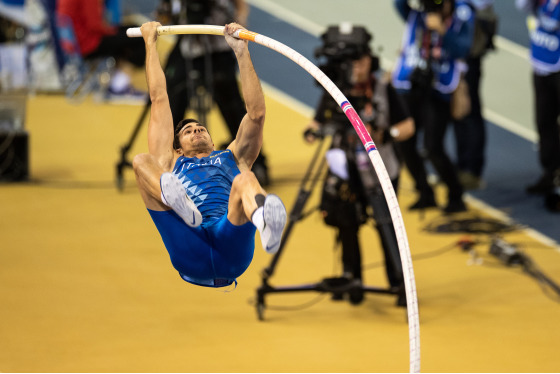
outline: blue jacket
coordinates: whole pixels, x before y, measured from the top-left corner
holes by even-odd
[[[410,76],[416,68],[426,62],[429,47],[427,43],[441,48],[441,57],[437,59],[432,59],[431,66],[434,73],[434,79],[433,88],[447,99],[456,88],[462,72],[466,71],[466,64],[461,60],[468,56],[472,42],[474,30],[474,11],[465,1],[459,0],[455,1],[455,8],[447,32],[442,36],[437,33],[427,30],[424,22],[425,14],[412,9],[408,4],[407,0],[395,0],[395,6],[399,13],[406,22],[401,53],[393,73],[393,84],[399,91],[407,91],[411,89]]]
[[[520,9],[533,14],[536,18],[536,22],[531,25],[529,30],[531,42],[531,63],[536,74],[541,75],[547,75],[560,71],[560,2],[551,0],[517,0],[516,5]]]

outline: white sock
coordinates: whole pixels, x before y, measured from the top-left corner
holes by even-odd
[[[252,222],[259,231],[260,233],[263,230],[265,225],[264,220],[264,208],[261,206],[254,211],[251,218]]]

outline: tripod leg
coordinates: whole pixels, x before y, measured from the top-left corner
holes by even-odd
[[[234,139],[237,133],[241,121],[245,114],[245,104],[241,96],[236,75],[236,68],[237,64],[232,51],[211,54],[213,58],[212,73],[212,96],[221,113],[230,135],[230,141]]]
[[[194,59],[185,58],[185,66],[187,77],[186,88],[188,105],[184,109],[190,108],[194,110],[199,122],[209,127],[207,120],[213,103],[212,100],[210,87],[211,83],[207,79],[212,79],[208,72],[207,61],[210,57],[205,55]]]
[[[288,222],[284,231],[281,244],[279,250],[274,256],[269,266],[263,270],[263,284],[267,285],[267,280],[273,273],[282,251],[286,244],[294,224],[302,218],[303,214],[303,210],[316,184],[322,175],[326,165],[326,161],[324,157],[322,157],[319,166],[317,166],[317,161],[321,155],[321,150],[325,139],[322,139],[319,144],[312,159],[304,177],[301,182],[297,197],[288,217]]]
[[[262,284],[257,290],[257,302],[256,307],[259,320],[263,320],[265,305],[265,295],[276,290],[267,282],[273,273],[289,237],[294,224],[302,218],[303,214],[303,209],[315,186],[322,175],[326,165],[326,161],[323,156],[318,167],[316,164],[321,155],[324,139],[321,139],[304,177],[302,180],[296,201],[289,215],[287,224],[283,234],[281,244],[279,249],[272,259],[270,265],[262,271]]]
[[[122,191],[124,187],[124,177],[123,172],[125,167],[132,167],[132,163],[127,160],[127,155],[134,142],[136,139],[144,121],[150,109],[151,105],[151,101],[148,99],[139,118],[131,135],[127,143],[121,147],[120,154],[121,157],[119,162],[117,162],[116,167],[116,185],[118,190]]]

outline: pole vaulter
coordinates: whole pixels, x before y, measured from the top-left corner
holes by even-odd
[[[399,204],[389,176],[375,144],[356,111],[336,85],[315,65],[299,53],[287,46],[275,40],[260,34],[247,30],[238,30],[234,36],[240,39],[255,42],[271,49],[289,58],[309,73],[320,83],[339,105],[353,126],[366,150],[373,165],[381,185],[388,205],[395,230],[402,264],[406,295],[409,332],[409,338],[410,372],[416,373],[420,371],[420,349],[419,320],[417,294],[410,249]],[[225,27],[210,25],[172,25],[157,27],[158,35],[185,34],[196,34],[223,35]],[[126,33],[130,37],[142,37],[140,28],[129,28]]]

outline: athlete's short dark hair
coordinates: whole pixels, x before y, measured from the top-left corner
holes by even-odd
[[[181,130],[186,124],[191,123],[195,123],[207,128],[206,125],[202,124],[197,120],[192,118],[186,118],[177,123],[177,124],[174,129],[174,133],[173,146],[174,149],[180,149],[181,147],[178,135]]]

